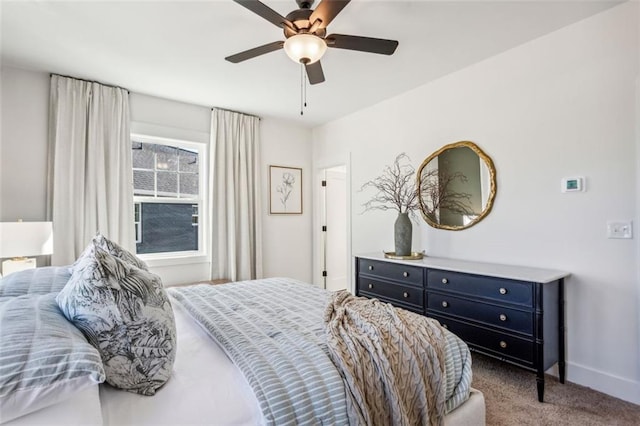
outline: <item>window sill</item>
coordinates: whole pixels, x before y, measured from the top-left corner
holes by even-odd
[[[182,254],[178,253],[158,254],[144,254],[138,255],[150,268],[182,265],[208,263],[210,261],[207,256],[201,253],[193,252],[195,253],[188,253]]]

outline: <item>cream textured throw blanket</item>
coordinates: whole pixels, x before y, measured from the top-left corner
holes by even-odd
[[[437,321],[376,300],[356,297],[344,290],[333,294],[324,316],[330,356],[343,377],[347,388],[347,409],[351,425],[442,425],[445,413],[446,380],[445,375],[445,331]]]

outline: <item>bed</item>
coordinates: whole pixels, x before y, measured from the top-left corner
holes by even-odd
[[[21,401],[22,406],[12,406],[11,418],[7,417],[6,400],[11,397],[11,392],[0,394],[0,422],[12,425],[62,424],[67,425],[187,425],[191,424],[240,425],[280,424],[267,415],[255,386],[255,377],[247,378],[241,359],[238,366],[232,361],[242,349],[224,344],[224,332],[208,329],[205,322],[218,323],[215,319],[200,318],[202,312],[193,309],[194,301],[227,300],[215,309],[233,313],[243,301],[262,303],[247,295],[259,290],[269,294],[269,287],[275,287],[270,303],[277,304],[283,287],[293,291],[302,291],[296,297],[301,298],[328,294],[323,290],[291,279],[269,279],[213,286],[200,285],[168,289],[170,304],[175,321],[177,348],[168,381],[158,389],[153,397],[120,390],[104,382],[104,378],[94,371],[81,384],[74,378],[73,386],[59,387],[53,392],[26,390],[34,394]],[[10,334],[6,312],[12,309],[24,312],[26,302],[34,312],[47,311],[49,316],[55,314],[54,300],[70,279],[73,267],[45,267],[9,275],[0,281],[0,331],[2,338],[0,353],[0,380],[4,369],[9,363],[6,351],[13,343],[7,340]],[[480,391],[470,388],[457,407],[448,411],[443,421],[447,425],[483,425],[485,417],[484,399]],[[297,310],[291,301],[284,303],[276,317],[286,310],[298,318],[293,322],[302,322],[314,308],[312,304],[300,303]],[[32,341],[38,341],[44,322],[54,323],[36,312],[34,318]],[[74,327],[64,323],[64,317],[60,321],[65,333],[75,333]],[[318,321],[312,314],[308,321]],[[312,420],[307,424],[320,424]],[[311,335],[319,334],[312,330]]]

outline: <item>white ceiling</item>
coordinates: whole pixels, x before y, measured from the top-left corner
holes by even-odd
[[[56,73],[121,86],[132,91],[201,105],[222,107],[262,116],[296,120],[299,125],[313,127],[389,98],[599,12],[622,1],[574,0],[560,2],[548,0],[456,1],[391,1],[353,0],[328,27],[329,32],[399,40],[396,54],[387,56],[330,48],[322,60],[326,82],[308,88],[308,107],[300,117],[300,68],[280,50],[237,64],[224,61],[225,56],[284,38],[280,29],[230,0],[206,1],[1,1],[1,59],[3,65]],[[263,0],[266,4],[284,16],[297,7],[295,0]]]

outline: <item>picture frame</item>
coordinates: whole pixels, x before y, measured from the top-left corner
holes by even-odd
[[[302,168],[271,165],[269,167],[269,213],[273,215],[299,215],[303,213],[302,172]]]

